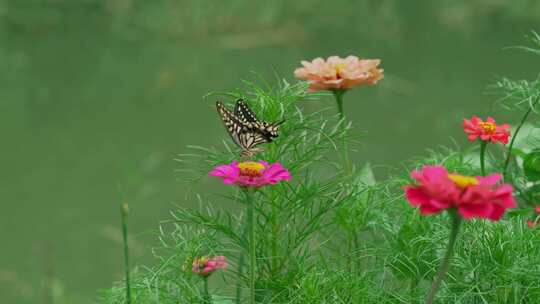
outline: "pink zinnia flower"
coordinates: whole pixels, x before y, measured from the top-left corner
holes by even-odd
[[[531,220],[527,220],[526,222],[528,227],[531,228],[531,229],[536,227],[537,225],[537,223],[535,221]]]
[[[221,177],[224,183],[225,184],[233,184],[248,187],[261,187],[270,184],[276,184],[282,180],[289,181],[291,178],[290,173],[279,163],[268,164],[267,162],[262,161],[254,162],[256,161],[237,162],[235,161],[228,165],[220,165],[213,169],[208,175],[213,176]]]
[[[535,211],[536,213],[540,213],[540,205],[538,205],[535,207]]]
[[[484,218],[496,221],[500,219],[507,208],[513,208],[517,206],[512,195],[513,187],[509,184],[505,184],[499,185],[498,183],[503,177],[499,174],[493,174],[486,177],[476,177],[464,176],[456,174],[449,174],[445,168],[441,166],[424,166],[421,171],[412,171],[411,176],[417,183],[405,187],[406,197],[411,205],[420,208],[420,212],[424,215],[437,214],[446,209],[455,208],[461,216],[466,219],[477,218]]]
[[[489,116],[485,122],[477,116],[473,116],[471,120],[464,119],[463,126],[465,133],[467,133],[469,141],[473,141],[479,138],[483,141],[490,141],[494,143],[500,142],[503,144],[507,144],[510,136],[510,126],[507,124],[497,125],[494,119]]]
[[[303,67],[298,68],[294,71],[295,77],[309,82],[310,86],[310,90],[343,90],[362,85],[373,85],[383,78],[383,69],[376,68],[380,63],[380,59],[360,59],[355,56],[349,56],[343,59],[337,56],[330,56],[326,61],[321,58],[317,58],[312,61],[301,61]]]
[[[225,256],[220,256],[210,257],[204,256],[195,259],[192,264],[192,272],[202,276],[207,276],[211,274],[215,271],[219,269],[226,269],[228,265]]]

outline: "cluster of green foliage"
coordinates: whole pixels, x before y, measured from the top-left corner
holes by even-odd
[[[303,83],[291,84],[281,80],[276,87],[245,82],[246,89],[228,94],[232,99],[246,96],[255,111],[269,121],[286,120],[279,138],[257,157],[270,162],[278,161],[291,171],[293,181],[262,188],[255,198],[257,255],[257,303],[422,303],[437,270],[449,232],[449,215],[423,217],[404,200],[402,187],[410,182],[407,172],[424,164],[442,164],[450,171],[470,175],[480,175],[476,151],[452,149],[429,152],[427,156],[407,163],[387,180],[376,180],[368,164],[347,170],[339,159],[339,148],[344,141],[354,146],[350,125],[325,111],[306,113],[303,106],[320,96],[306,93],[307,85]],[[517,139],[505,179],[515,186],[520,208],[510,212],[499,223],[477,220],[467,221],[458,241],[452,265],[438,296],[439,303],[537,303],[540,299],[540,235],[537,229],[530,229],[524,223],[532,214],[531,208],[538,200],[540,185],[540,152],[537,139],[523,134]],[[159,228],[161,246],[154,251],[158,261],[153,267],[138,269],[132,277],[132,294],[134,303],[206,303],[202,291],[202,279],[190,271],[193,258],[204,255],[226,255],[230,268],[212,275],[210,283],[213,303],[244,303],[248,284],[246,258],[248,247],[244,209],[246,198],[233,186],[225,194],[213,195],[203,191],[190,196],[199,199],[200,209],[179,208],[172,212],[172,218]],[[539,127],[533,119],[540,94],[540,77],[532,81],[503,79],[496,86],[505,93],[505,100],[527,114],[530,123],[525,128],[535,131]],[[179,160],[194,178],[190,180],[196,187],[214,166],[232,161],[238,157],[235,149],[225,145],[225,150],[190,146],[194,153],[180,155]],[[126,303],[123,282],[101,293],[101,303]],[[492,172],[503,170],[506,159],[489,154],[487,170]],[[527,50],[540,53],[540,38],[534,35],[536,47]]]
[[[521,120],[517,125],[515,133],[520,131],[519,135],[512,138],[515,144],[504,165],[513,160],[513,166],[509,166],[506,177],[511,180],[521,199],[529,206],[533,206],[539,202],[540,194],[540,134],[538,130],[540,126],[537,119],[531,119],[530,116],[536,114],[540,100],[540,73],[534,80],[515,80],[503,78],[495,84],[495,88],[503,92],[504,96],[501,103],[509,110],[514,110],[524,113]],[[535,55],[540,55],[540,35],[533,31],[530,38],[532,42],[532,47],[517,47]]]

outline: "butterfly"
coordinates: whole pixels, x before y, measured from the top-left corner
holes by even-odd
[[[234,108],[234,113],[229,110],[220,102],[216,102],[216,108],[229,134],[233,140],[242,150],[241,155],[244,156],[252,156],[263,151],[262,149],[257,147],[258,145],[271,142],[278,137],[279,126],[285,121],[270,123],[259,120],[255,114],[243,99],[238,99]]]

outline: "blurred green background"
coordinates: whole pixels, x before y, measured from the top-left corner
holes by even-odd
[[[0,0],[0,196],[2,209],[0,213],[0,293],[3,303],[93,303],[98,289],[106,288],[122,277],[121,236],[119,226],[119,203],[129,201],[131,209],[132,252],[135,265],[151,261],[149,247],[156,242],[152,232],[173,206],[195,204],[183,199],[186,189],[174,158],[189,144],[219,146],[227,136],[213,108],[214,98],[202,99],[207,92],[231,90],[241,86],[240,78],[255,80],[252,70],[271,80],[277,74],[292,81],[292,73],[301,60],[321,56],[354,54],[366,58],[381,58],[386,77],[376,86],[357,89],[346,96],[346,110],[364,144],[352,158],[359,164],[369,160],[374,165],[394,165],[441,145],[466,144],[460,125],[463,117],[492,114],[501,121],[513,117],[495,105],[498,96],[487,94],[486,86],[503,75],[515,78],[530,78],[538,73],[538,63],[531,55],[502,48],[526,43],[523,36],[538,27],[540,2],[521,0],[400,1],[396,0],[344,1],[152,0]],[[334,105],[331,97],[309,106],[315,109]],[[385,175],[388,169],[379,166],[376,174]]]

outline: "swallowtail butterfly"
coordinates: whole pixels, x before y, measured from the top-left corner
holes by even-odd
[[[217,110],[229,134],[233,140],[242,150],[241,155],[244,156],[252,156],[263,151],[262,149],[257,147],[258,145],[271,142],[278,137],[279,126],[283,121],[271,124],[264,121],[260,121],[244,100],[240,99],[236,103],[234,109],[234,113],[229,110],[219,101],[216,104]]]
[[[250,123],[268,138],[271,139],[278,137],[279,125],[283,123],[284,121],[279,122],[270,124],[265,121],[260,122],[256,116],[243,99],[238,99],[235,105],[234,111],[234,115],[239,118],[242,122],[246,123]]]

